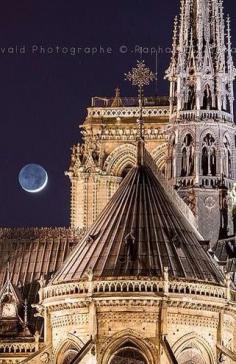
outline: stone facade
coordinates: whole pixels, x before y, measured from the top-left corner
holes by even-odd
[[[229,289],[217,287],[207,284],[186,283],[175,281],[160,281],[156,279],[128,280],[86,281],[75,286],[65,285],[45,288],[42,293],[44,305],[50,322],[46,336],[51,338],[50,343],[53,349],[48,351],[52,363],[68,363],[60,360],[74,350],[74,357],[81,349],[81,363],[110,363],[125,362],[120,353],[130,348],[135,352],[140,353],[140,358],[133,362],[167,364],[175,362],[172,356],[176,357],[178,363],[220,363],[223,356],[225,362],[232,363],[236,360],[235,347],[235,309]],[[83,355],[83,350],[91,340],[91,348]],[[36,358],[27,361],[27,363],[38,363]]]
[[[233,105],[234,98],[233,83],[235,76],[235,70],[232,58],[230,19],[225,22],[222,2],[212,1],[208,4],[204,1],[182,1],[180,19],[175,21],[172,58],[170,66],[166,73],[170,83],[170,120],[171,126],[169,138],[167,178],[178,188],[181,195],[194,212],[200,232],[206,240],[217,241],[218,237],[225,238],[227,234],[232,235],[232,200],[229,193],[221,193],[225,189],[232,190],[235,179],[236,161],[235,136],[236,134]],[[206,228],[205,219],[211,228]],[[210,207],[208,202],[211,197]]]
[[[0,364],[74,364],[211,364],[236,362],[236,291],[229,272],[225,273],[212,257],[216,251],[226,260],[225,242],[220,241],[215,245],[219,237],[225,240],[232,229],[231,217],[232,203],[229,194],[236,178],[235,131],[233,108],[233,82],[235,74],[231,53],[230,28],[228,19],[225,38],[225,25],[221,0],[181,0],[181,14],[179,22],[175,21],[172,61],[167,73],[170,84],[170,98],[144,98],[143,113],[146,164],[137,167],[137,147],[139,108],[137,98],[122,98],[118,89],[114,98],[94,98],[81,129],[83,143],[73,146],[70,166],[67,173],[71,182],[71,229],[0,230],[0,273],[1,282],[0,301]],[[138,207],[125,205],[133,217],[132,222],[121,223],[124,211],[106,228],[97,217],[113,197],[119,187],[123,192],[129,190],[127,195],[118,193],[115,197],[129,196],[130,191],[139,197],[132,199]],[[104,274],[106,264],[110,267],[111,263],[121,267],[126,274],[130,266],[137,267],[137,275]],[[135,177],[120,188],[121,182],[134,165],[140,181],[139,186]],[[147,276],[141,273],[148,270],[151,261],[156,269]],[[127,260],[120,252],[123,246]],[[112,247],[117,253],[109,256]],[[137,231],[129,231],[131,224]],[[216,247],[209,254],[207,249]],[[101,274],[94,275],[96,268]],[[121,198],[119,206],[124,206]]]
[[[71,182],[71,225],[73,228],[86,229],[95,221],[97,216],[105,206],[120,184],[123,178],[131,167],[135,165],[136,159],[136,142],[138,130],[137,120],[139,113],[138,98],[120,98],[119,94],[119,90],[116,90],[116,97],[111,99],[97,98],[93,98],[91,107],[88,108],[87,118],[81,127],[81,131],[84,142],[82,145],[75,145],[72,149],[71,165],[67,173]],[[145,123],[145,134],[146,146],[153,157],[159,169],[164,173],[167,144],[166,128],[169,120],[169,105],[168,98],[163,97],[161,98],[147,98],[144,100],[145,108],[144,106],[143,116]]]

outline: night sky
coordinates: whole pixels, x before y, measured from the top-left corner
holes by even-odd
[[[154,85],[147,90],[147,94],[168,95],[168,82],[162,79],[170,58],[169,49],[171,42],[174,16],[178,13],[179,0],[128,0],[110,1],[50,0],[32,1],[20,0],[11,1],[2,0],[0,11],[0,120],[1,130],[0,155],[0,227],[43,226],[69,226],[70,190],[69,179],[63,175],[69,166],[71,145],[79,141],[79,126],[83,121],[92,96],[113,96],[115,87],[119,86],[123,96],[131,96],[136,93],[123,79],[123,74],[133,66],[140,57],[135,46],[146,47],[143,57],[148,65],[155,71],[155,56],[150,54],[152,47],[158,49],[158,87],[156,92]],[[18,184],[18,172],[26,163],[39,163],[47,170],[49,177],[49,184],[43,192],[35,195],[23,191]],[[225,1],[225,11],[230,13],[232,20],[233,42],[236,48],[236,4],[230,0]],[[75,55],[62,53],[62,47],[83,49]],[[41,47],[53,49],[53,54],[43,54]],[[97,54],[85,54],[89,48],[97,48]]]

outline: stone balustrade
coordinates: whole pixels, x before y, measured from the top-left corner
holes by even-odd
[[[213,176],[200,176],[199,179],[199,183],[198,181],[199,186],[203,187],[212,188],[218,188],[221,182],[221,178]],[[191,187],[195,185],[195,178],[190,176],[188,177],[181,177],[177,178],[177,186],[185,188],[186,187]],[[233,180],[224,178],[224,183],[227,188],[232,189],[234,184]]]
[[[40,344],[36,342],[27,343],[25,342],[7,342],[1,341],[0,344],[0,354],[30,354],[35,352],[39,350]]]
[[[135,279],[121,279],[117,278],[116,280],[112,279],[108,279],[103,281],[99,280],[78,282],[79,283],[68,283],[49,286],[43,289],[43,293],[42,297],[44,300],[57,297],[68,296],[72,298],[73,295],[98,295],[102,293],[125,293],[123,292],[132,293],[153,293],[162,296],[165,294],[183,295],[192,295],[212,297],[222,299],[226,299],[226,288],[212,284],[203,282],[187,282],[179,280],[171,280],[167,282],[165,280],[157,278]]]
[[[115,108],[109,107],[105,108],[99,107],[94,107],[92,108],[88,108],[88,113],[87,117],[90,118],[105,118],[103,119],[110,118],[138,118],[139,116],[140,111],[139,107],[113,107]],[[143,110],[143,116],[144,118],[151,117],[168,117],[169,115],[169,108],[166,106],[156,106],[152,107],[144,107]]]
[[[232,115],[228,113],[223,111],[213,110],[191,110],[189,111],[181,111],[177,112],[177,118],[184,121],[184,120],[189,121],[194,121],[213,120],[221,120],[223,121],[232,123],[233,121]]]

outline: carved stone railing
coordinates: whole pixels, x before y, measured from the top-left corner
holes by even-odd
[[[217,177],[207,176],[203,176],[199,178],[199,182],[200,186],[207,187],[214,187],[212,188],[219,186],[219,185],[221,182],[221,178]],[[233,180],[224,178],[224,183],[225,187],[232,189],[234,183]]]
[[[42,345],[36,342],[27,343],[23,342],[2,342],[4,341],[0,342],[0,356],[1,358],[1,354],[25,354],[27,355],[35,352],[39,350],[41,346],[39,345]]]
[[[190,187],[194,185],[195,183],[195,178],[193,177],[180,177],[178,178],[177,179],[177,186],[180,187]]]
[[[181,111],[177,112],[177,118],[181,120],[194,121],[213,120],[222,120],[226,122],[233,122],[233,118],[231,114],[228,113],[223,111],[211,110],[192,110],[190,111]]]
[[[138,127],[132,128],[127,128],[119,126],[119,127],[110,128],[106,128],[99,133],[99,139],[102,140],[106,139],[105,140],[109,139],[113,140],[115,139],[127,141],[128,140],[136,143],[139,130]],[[145,128],[144,131],[144,136],[146,141],[153,140],[157,140],[166,141],[166,136],[162,129],[159,127],[155,128]],[[86,132],[86,136],[90,135]]]
[[[163,296],[164,294],[206,296],[222,299],[226,299],[226,289],[225,287],[203,282],[187,282],[179,280],[171,280],[167,282],[162,279],[155,278],[129,279],[121,279],[117,278],[116,280],[107,278],[109,279],[101,281],[100,280],[90,281],[85,281],[77,283],[70,283],[48,286],[42,290],[42,299],[45,300],[52,298],[58,297],[68,296],[72,299],[73,294],[77,296],[81,295],[85,296],[90,295],[98,295],[102,293],[144,293],[153,293],[157,295]]]
[[[110,107],[104,108],[100,107],[98,108],[94,107],[92,108],[88,108],[88,113],[87,117],[90,118],[138,118],[139,116],[140,111],[139,107],[113,107],[115,108]],[[158,117],[162,116],[167,117],[169,116],[169,108],[166,106],[156,106],[152,107],[144,107],[143,110],[143,117]]]
[[[213,176],[200,176],[199,179],[198,185],[201,187],[212,188],[216,188],[220,186],[221,182],[221,178]],[[195,185],[196,181],[195,177],[178,177],[176,181],[178,187],[183,187],[183,188],[187,187],[191,187]],[[234,181],[230,179],[226,179],[225,177],[224,182],[224,184],[226,188],[232,189],[234,184]]]

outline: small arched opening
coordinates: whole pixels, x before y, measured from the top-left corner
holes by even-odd
[[[208,83],[205,87],[203,99],[203,108],[204,110],[208,109],[208,110],[212,109],[212,95],[211,90],[209,85]]]
[[[216,168],[216,164],[217,160],[216,155],[216,145],[214,137],[209,133],[204,137],[202,144],[202,158],[201,162],[202,174],[204,176],[216,176],[217,169]]]
[[[216,363],[216,359],[213,352],[210,344],[204,339],[200,336],[194,333],[190,333],[185,335],[181,338],[174,344],[172,348],[178,363],[179,364],[211,364]]]
[[[64,354],[62,359],[61,364],[71,364],[75,358],[78,353],[78,351],[76,349],[72,348],[70,349],[68,349]]]
[[[122,345],[112,356],[109,362],[109,364],[148,364],[147,360],[145,356],[142,352],[134,343],[128,341]]]
[[[106,343],[104,343],[104,351],[101,360],[101,364],[157,364],[158,353],[157,348],[153,347],[149,340],[144,340],[140,335],[136,336],[136,333],[132,330],[124,330],[119,332],[113,336],[112,341],[111,339]]]
[[[228,137],[226,135],[223,140],[224,147],[223,160],[223,175],[227,178],[231,178],[232,174],[232,163],[231,148]]]
[[[188,133],[184,138],[181,149],[182,158],[181,161],[181,177],[192,176],[194,172],[194,145],[192,136]]]
[[[65,341],[59,349],[57,354],[56,355],[57,358],[56,363],[59,364],[71,364],[75,358],[78,354],[80,350],[80,346],[73,338]]]
[[[196,348],[190,346],[190,347],[185,348],[181,353],[178,358],[178,363],[181,364],[207,364],[207,363],[200,350]]]

